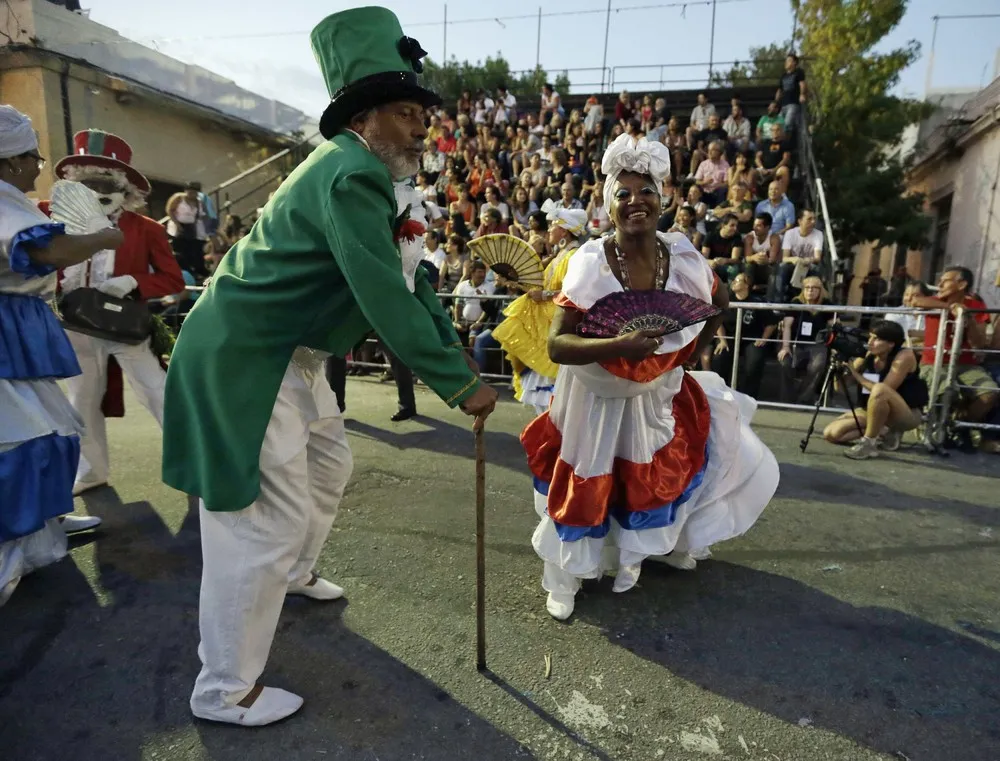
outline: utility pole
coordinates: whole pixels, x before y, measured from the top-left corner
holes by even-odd
[[[714,54],[715,29],[716,23],[716,10],[717,2],[716,0],[712,0],[712,11],[711,32],[710,45],[708,85],[711,85],[713,72]]]
[[[611,7],[611,0],[608,0],[606,19],[606,25],[604,47],[604,52],[602,64],[602,81],[601,92],[604,92],[605,77],[607,65],[607,55]]]
[[[933,19],[933,28],[932,37],[928,59],[928,65],[925,83],[925,99],[929,96],[929,92],[931,88],[934,62],[936,38],[940,17],[936,15],[932,17]]]
[[[445,65],[447,61],[447,28],[448,24],[447,17],[447,4],[444,4],[443,36],[443,52],[442,65]]]
[[[541,39],[542,17],[542,9],[539,5],[538,14],[536,44],[536,69],[540,68],[540,51]]]

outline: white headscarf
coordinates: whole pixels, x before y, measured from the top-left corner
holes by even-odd
[[[585,210],[579,209],[573,209],[557,208],[548,212],[547,216],[547,220],[550,224],[565,229],[576,237],[582,236],[587,226],[588,218]]]
[[[8,105],[0,105],[0,159],[9,158],[38,150],[37,137],[33,129],[30,118]]]
[[[604,187],[604,204],[610,215],[618,177],[623,172],[631,172],[649,176],[653,179],[658,195],[661,191],[662,182],[670,172],[670,152],[663,143],[649,141],[644,137],[635,138],[623,133],[610,144],[604,154],[602,162],[602,172],[606,177]]]

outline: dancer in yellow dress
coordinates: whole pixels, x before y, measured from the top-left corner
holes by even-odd
[[[553,299],[560,292],[571,256],[586,238],[587,216],[585,211],[572,209],[555,209],[548,215],[550,247],[554,255],[548,263],[544,275],[544,289],[531,289],[509,304],[504,311],[505,319],[492,332],[493,338],[501,344],[512,365],[515,397],[541,414],[548,410],[558,366],[550,360],[547,347],[548,334],[556,309]],[[525,290],[522,286],[506,281],[507,288]]]

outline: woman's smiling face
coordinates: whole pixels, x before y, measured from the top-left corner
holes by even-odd
[[[655,229],[658,219],[660,207],[660,197],[655,184],[651,177],[630,172],[622,172],[617,179],[613,195],[611,215],[617,229],[629,235],[635,235],[647,232],[651,229]]]

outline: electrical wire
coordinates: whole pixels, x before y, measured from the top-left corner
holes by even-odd
[[[295,30],[297,31],[247,33],[191,37],[155,38],[156,42],[164,43],[230,40],[263,39],[286,37],[303,37],[308,35],[311,30]],[[502,22],[522,20],[538,20],[539,13],[505,16],[497,16],[436,21],[426,21],[400,24],[405,29],[424,27],[434,27],[470,24],[497,23],[504,26]],[[746,3],[754,0],[682,0],[675,2],[629,6],[610,9],[614,13],[679,8],[686,9],[690,7],[718,4]],[[540,17],[545,18],[601,14],[607,14],[607,8],[601,8],[566,11],[542,12]],[[115,44],[100,40],[86,40],[92,44]],[[149,42],[154,38],[145,38]]]

